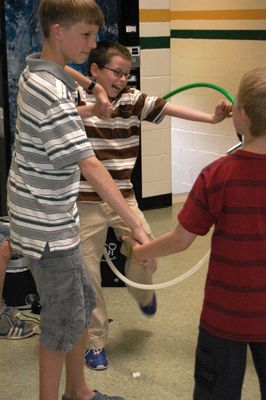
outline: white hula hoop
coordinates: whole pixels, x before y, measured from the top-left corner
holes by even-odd
[[[133,287],[145,290],[149,290],[154,289],[154,290],[167,288],[173,286],[189,277],[203,266],[206,262],[209,257],[210,253],[210,251],[208,251],[200,261],[193,267],[188,271],[176,278],[166,282],[155,284],[144,284],[135,282],[131,280],[130,280],[119,271],[115,266],[111,260],[106,249],[104,251],[104,256],[106,261],[110,268],[117,277],[126,284]]]

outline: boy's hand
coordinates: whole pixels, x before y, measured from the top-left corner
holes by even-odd
[[[220,122],[226,118],[228,118],[232,116],[232,103],[228,101],[224,100],[221,100],[217,105],[215,111],[214,116],[213,114],[213,119],[212,123],[215,123],[213,124]]]
[[[98,83],[94,86],[93,93],[96,99],[95,106],[95,114],[98,118],[103,119],[110,118],[112,115],[113,111],[114,111],[111,103],[110,102],[107,94],[103,87]]]
[[[112,105],[109,100],[106,93],[105,92],[101,92],[103,93],[98,94],[96,98],[95,107],[95,114],[98,118],[102,119],[111,118],[111,117],[113,113],[113,109]]]
[[[147,267],[148,268],[153,272],[156,270],[157,266],[156,260],[154,259],[142,260],[138,260],[135,256],[135,249],[140,246],[141,246],[140,242],[129,236],[123,236],[122,239],[123,240],[129,244],[132,248],[132,255],[135,261],[136,261],[143,266]],[[149,242],[151,239],[148,238]]]

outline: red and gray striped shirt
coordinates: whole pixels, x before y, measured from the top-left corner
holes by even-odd
[[[194,185],[188,198],[178,216],[178,220],[185,229],[197,235],[204,235],[214,226],[211,243],[211,252],[208,271],[206,280],[203,307],[201,315],[200,326],[215,335],[228,339],[246,342],[266,342],[266,172],[266,155],[239,150],[217,160],[202,170]]]

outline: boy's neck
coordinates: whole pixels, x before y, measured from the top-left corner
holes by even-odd
[[[42,49],[40,57],[42,59],[48,60],[60,65],[63,69],[65,67],[66,63],[66,62],[60,51],[58,51],[46,42],[45,43]]]
[[[243,150],[259,154],[266,154],[266,136],[255,137],[251,137],[251,135],[249,138],[247,137],[244,138],[244,143],[242,147],[242,151]]]

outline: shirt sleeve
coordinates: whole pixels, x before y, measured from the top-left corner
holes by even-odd
[[[93,149],[88,139],[80,116],[76,108],[75,104],[67,99],[60,100],[62,101],[56,101],[51,104],[41,125],[41,133],[42,141],[49,159],[57,170],[74,164],[80,160],[94,155]]]
[[[206,188],[205,179],[204,173],[202,171],[196,180],[182,209],[177,217],[181,225],[188,231],[194,234],[203,236],[203,235],[207,234],[211,227],[215,221],[214,217],[209,210],[208,199],[205,188]]]
[[[158,124],[163,120],[165,115],[164,115],[163,111],[167,103],[168,102],[163,99],[155,96],[149,96],[143,93],[142,92],[140,96],[139,97],[135,107],[140,110],[139,115],[140,120],[142,121],[146,121]]]

